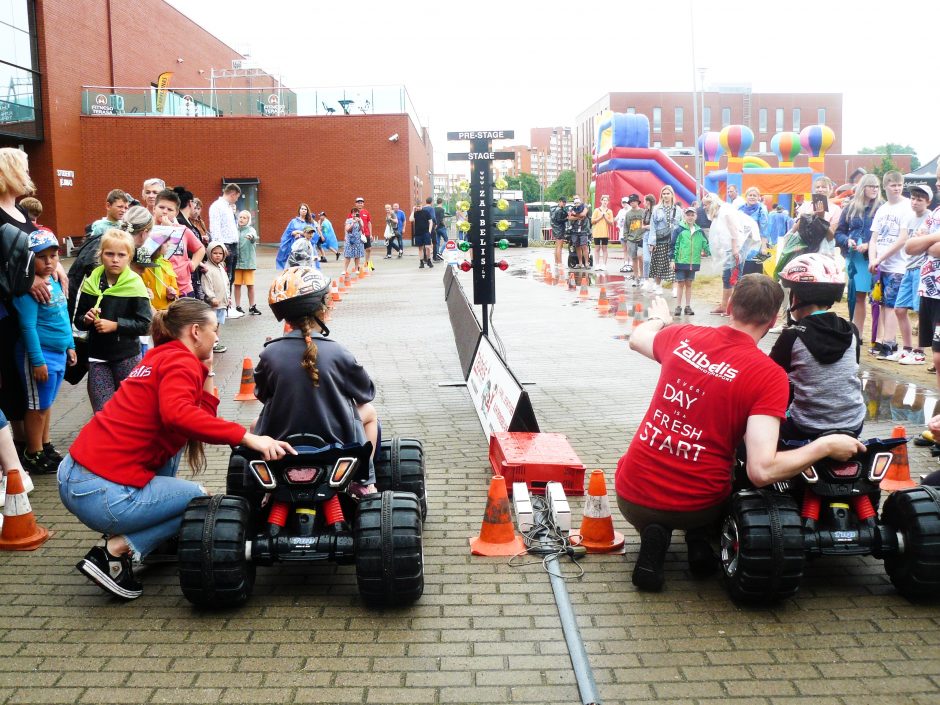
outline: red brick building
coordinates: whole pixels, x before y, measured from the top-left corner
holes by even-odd
[[[397,201],[404,206],[431,193],[432,149],[428,134],[404,109],[342,114],[295,116],[298,97],[261,71],[219,74],[245,58],[165,2],[126,0],[12,0],[20,37],[26,25],[33,52],[0,49],[0,58],[21,67],[22,82],[38,89],[17,116],[0,106],[0,146],[22,146],[30,156],[30,170],[45,210],[42,220],[61,236],[80,234],[85,224],[102,216],[106,192],[118,186],[138,196],[143,179],[158,176],[171,185],[183,184],[209,204],[220,193],[223,179],[256,181],[263,240],[276,240],[301,201],[332,214],[345,213],[354,197],[362,194],[373,213],[381,210],[383,203]],[[135,116],[128,104],[153,96],[159,75],[170,71],[169,101],[175,105],[199,106],[208,117]],[[210,86],[225,97],[213,111],[207,107]],[[23,118],[30,109],[35,110],[33,123]],[[252,88],[250,92],[225,91]]]

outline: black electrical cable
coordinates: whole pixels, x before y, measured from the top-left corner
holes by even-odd
[[[526,532],[522,532],[522,538],[527,548],[526,554],[543,556],[541,562],[544,570],[550,574],[565,580],[571,577],[578,579],[584,576],[584,570],[578,559],[587,553],[583,547],[571,544],[570,539],[556,522],[544,497],[535,495],[531,499],[533,510],[533,527]],[[567,576],[553,572],[549,566],[550,559],[563,557],[567,556],[579,571],[575,576]],[[518,559],[524,554],[520,553],[510,557],[509,564],[512,568],[535,564],[534,561],[523,562]]]

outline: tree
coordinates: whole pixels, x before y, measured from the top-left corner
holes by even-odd
[[[888,143],[871,148],[863,148],[859,150],[859,154],[879,154],[884,155],[889,160],[893,155],[900,154],[911,154],[911,171],[918,169],[921,165],[916,152],[910,145],[904,146],[894,143]],[[895,169],[898,167],[891,167]]]
[[[561,197],[565,197],[568,201],[573,197],[576,191],[575,179],[576,179],[574,170],[565,170],[560,173],[558,177],[545,191],[545,201],[556,201]]]
[[[509,190],[521,190],[523,193],[523,200],[527,203],[539,200],[541,189],[539,182],[534,175],[524,172],[517,176],[510,176],[506,177]]]
[[[871,173],[876,175],[880,183],[882,182],[885,174],[890,171],[899,171],[898,167],[892,159],[890,155],[885,155],[879,163],[875,166],[873,168]],[[875,154],[877,152],[869,152]]]

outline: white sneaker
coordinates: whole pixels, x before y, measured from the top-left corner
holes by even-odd
[[[658,285],[654,285],[652,292],[655,296],[662,296],[663,294],[663,290],[662,286]]]
[[[236,319],[241,318],[244,314],[238,311],[233,307],[230,307],[227,312],[227,318]]]
[[[900,348],[893,353],[882,358],[887,361],[898,362],[907,352]]]
[[[678,296],[678,290],[677,286],[674,286],[672,290],[672,298],[676,299]]]
[[[595,271],[601,271],[603,270],[603,266],[599,263],[595,265],[593,269]]]
[[[923,353],[918,353],[912,350],[910,351],[905,351],[904,353],[898,361],[902,365],[917,365],[924,364],[925,360],[925,357]]]

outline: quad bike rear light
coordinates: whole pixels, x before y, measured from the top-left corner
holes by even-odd
[[[271,490],[275,488],[277,483],[266,462],[262,460],[249,461],[249,467],[259,483],[264,489]]]
[[[344,457],[338,459],[335,463],[329,483],[331,488],[338,488],[343,486],[358,464],[357,458],[348,457]]]
[[[873,458],[869,472],[869,480],[876,482],[880,482],[884,477],[891,464],[893,457],[890,452],[882,452],[876,454]]]
[[[288,481],[292,484],[308,484],[316,481],[320,473],[320,469],[313,467],[296,467],[287,469],[285,474]]]

